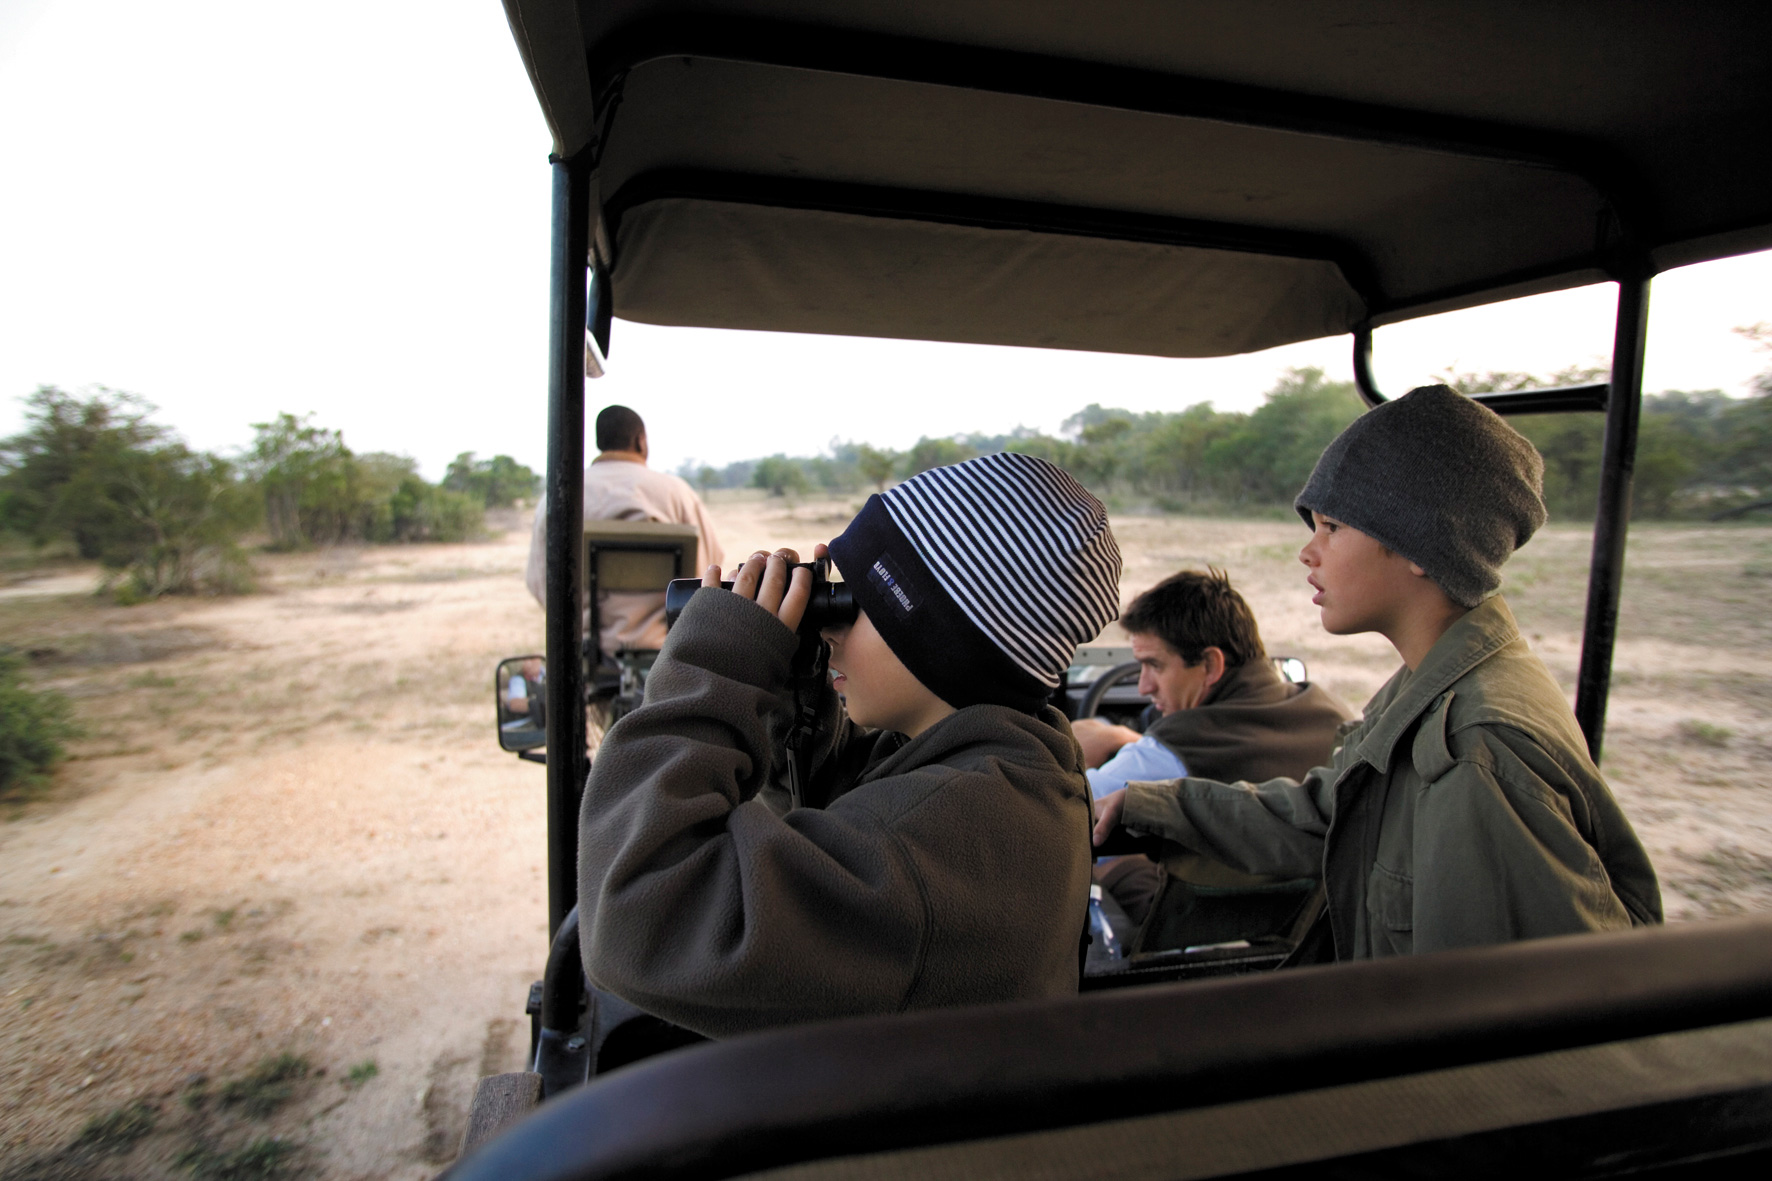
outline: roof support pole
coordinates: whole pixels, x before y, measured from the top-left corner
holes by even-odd
[[[1596,764],[1600,759],[1616,634],[1639,427],[1650,283],[1648,275],[1619,278],[1618,310],[1603,442],[1599,496],[1593,537],[1582,652],[1578,677],[1575,713]]]
[[[1354,329],[1352,336],[1353,342],[1352,365],[1357,391],[1368,408],[1373,408],[1388,400],[1378,389],[1372,370],[1373,331],[1369,324],[1362,324]]]
[[[546,670],[548,899],[550,940],[576,902],[577,825],[579,804],[587,771],[584,672],[582,662],[582,577],[580,557],[583,508],[587,278],[590,243],[590,170],[587,152],[571,159],[553,159],[548,431],[546,485]]]

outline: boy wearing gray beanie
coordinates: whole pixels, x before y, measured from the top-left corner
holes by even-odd
[[[923,473],[870,501],[829,548],[860,611],[852,625],[825,630],[832,679],[794,693],[793,666],[810,577],[791,551],[752,555],[724,593],[714,566],[673,627],[648,680],[644,703],[605,735],[587,783],[580,819],[581,947],[589,980],[654,1014],[712,1037],[819,1018],[1065,995],[1076,990],[1090,876],[1089,796],[1080,753],[1064,716],[1048,702],[1079,645],[1117,616],[1120,557],[1101,504],[1059,468],[1036,458],[1002,453]],[[783,792],[784,740],[792,723],[816,715],[802,774]]]
[[[1190,778],[1134,785],[1098,803],[1097,843],[1118,825],[1251,873],[1322,880],[1323,914],[1294,959],[1361,959],[1661,922],[1659,887],[1649,859],[1592,760],[1566,699],[1541,660],[1529,650],[1498,590],[1502,563],[1543,524],[1542,460],[1533,445],[1490,410],[1442,385],[1418,388],[1363,415],[1326,448],[1295,505],[1314,534],[1300,553],[1326,631],[1340,635],[1377,631],[1391,641],[1404,663],[1343,736],[1329,763],[1302,779],[1230,784]]]

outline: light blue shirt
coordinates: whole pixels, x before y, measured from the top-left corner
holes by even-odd
[[[1187,772],[1181,759],[1171,750],[1153,737],[1147,735],[1122,748],[1099,768],[1085,771],[1093,796],[1098,799],[1123,789],[1131,781],[1158,781],[1185,777]]]

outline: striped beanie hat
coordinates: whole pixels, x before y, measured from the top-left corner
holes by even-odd
[[[990,702],[1034,713],[1051,697],[1081,644],[1092,639],[1117,615],[1121,557],[1102,504],[1063,470],[1040,458],[1002,452],[924,472],[881,495],[874,495],[829,549],[856,601],[892,651],[922,684],[955,708]]]

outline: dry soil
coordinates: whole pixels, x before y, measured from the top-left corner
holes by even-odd
[[[90,594],[96,571],[66,568],[0,587],[0,640],[30,651],[34,683],[72,695],[88,731],[46,794],[0,815],[0,1178],[221,1175],[258,1164],[329,1178],[427,1178],[454,1154],[475,1077],[518,1067],[528,1039],[522,1001],[545,956],[544,771],[495,749],[491,673],[498,658],[541,648],[541,612],[521,586],[528,529],[515,520],[501,537],[470,545],[346,549],[259,558],[260,594],[118,607]],[[1772,614],[1772,527],[1641,527],[1634,531],[1604,768],[1662,872],[1670,918],[1686,920],[1772,909]],[[1333,692],[1359,705],[1396,666],[1382,639],[1323,635],[1294,555],[1305,534],[1296,522],[1117,516],[1128,596],[1180,566],[1223,565],[1254,603],[1271,651],[1300,656]],[[1531,642],[1573,694],[1589,537],[1583,528],[1553,524],[1509,565],[1506,591]],[[739,494],[713,504],[728,553],[821,540],[843,527],[854,502],[790,504]]]

